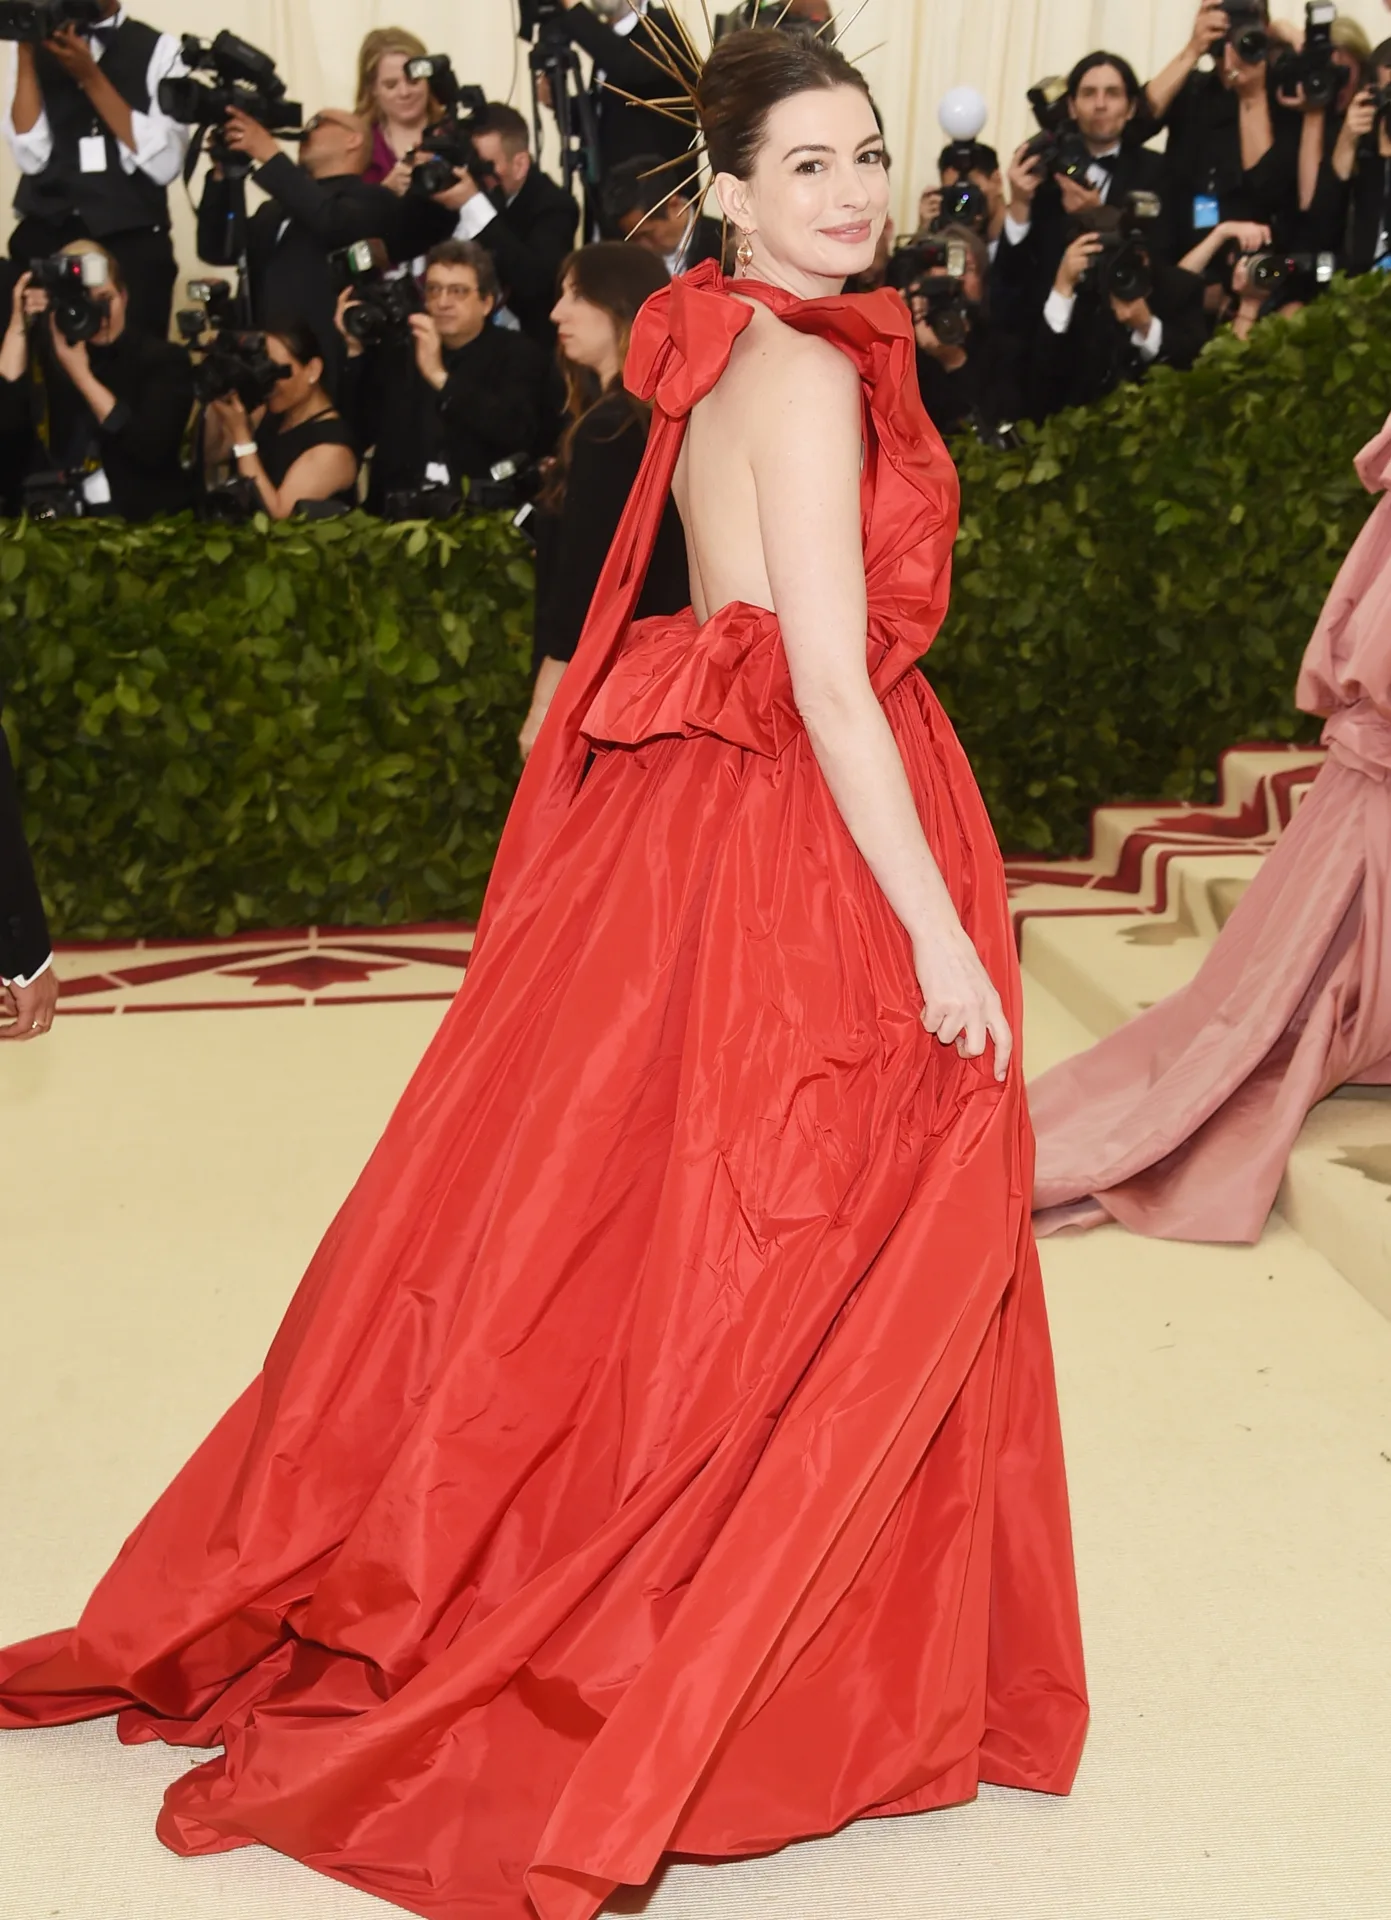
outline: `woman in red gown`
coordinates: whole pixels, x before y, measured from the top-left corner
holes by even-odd
[[[187,1855],[262,1843],[431,1920],[588,1920],[618,1883],[644,1883],[666,1851],[717,1859],[762,1851],[866,1817],[965,1801],[981,1781],[1065,1793],[1076,1770],[1087,1714],[1049,1337],[1029,1213],[1033,1151],[1018,1062],[1008,1056],[1020,995],[998,849],[963,754],[916,664],[943,618],[957,502],[955,473],[917,398],[910,318],[894,293],[841,297],[841,279],[870,260],[888,202],[882,146],[863,81],[834,50],[759,31],[721,42],[699,88],[717,191],[745,233],[743,278],[703,267],[648,302],[634,332],[627,379],[654,406],[651,442],[579,644],[527,766],[497,860],[467,981],[308,1271],[258,1377],[139,1525],[76,1625],[0,1654],[0,1715],[14,1727],[118,1713],[121,1737],[223,1749],[169,1787],[159,1834]],[[686,523],[699,609],[635,622],[631,610],[672,480]],[[719,515],[739,505],[743,545]]]

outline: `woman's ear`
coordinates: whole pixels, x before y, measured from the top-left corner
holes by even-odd
[[[729,173],[716,174],[713,183],[717,199],[722,212],[730,224],[741,229],[750,229],[754,226],[748,183]]]
[[[325,370],[325,361],[320,357],[314,357],[304,364],[311,385],[316,386],[322,383]]]

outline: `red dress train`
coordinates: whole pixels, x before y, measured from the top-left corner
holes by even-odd
[[[650,445],[581,642],[517,792],[466,981],[289,1308],[263,1369],[135,1531],[76,1626],[0,1654],[0,1723],[30,1726],[119,1712],[121,1737],[226,1749],[170,1786],[158,1831],[183,1854],[262,1843],[432,1920],[588,1920],[616,1884],[645,1882],[665,1851],[725,1858],[764,1850],[868,1816],[964,1801],[982,1781],[1064,1793],[1075,1775],[1087,1714],[1049,1337],[1029,1216],[1033,1149],[1018,1067],[1004,1086],[925,1034],[909,944],[842,823],[799,722],[773,615],[749,605],[635,622],[630,617],[690,407],[716,383],[751,309],[707,266],[648,302],[636,326],[627,379],[655,404]],[[791,325],[834,341],[863,374],[869,665],[952,894],[1017,1026],[1020,994],[999,856],[964,755],[915,664],[943,616],[956,509],[955,473],[918,402],[907,316],[893,295],[808,301],[741,282]]]

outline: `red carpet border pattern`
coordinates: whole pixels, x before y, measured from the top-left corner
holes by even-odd
[[[261,1009],[451,1000],[462,980],[473,938],[472,923],[366,930],[320,928],[240,935],[224,939],[149,941],[58,947],[56,962],[62,984],[61,1012],[70,1015]]]

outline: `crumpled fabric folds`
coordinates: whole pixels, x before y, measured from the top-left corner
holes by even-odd
[[[118,1712],[122,1738],[222,1749],[169,1787],[158,1833],[184,1855],[261,1843],[430,1920],[590,1920],[616,1886],[647,1881],[665,1852],[731,1859],[871,1816],[919,1812],[971,1798],[982,1781],[1061,1794],[1077,1768],[1087,1713],[1053,1365],[1029,1210],[1034,1150],[1017,1064],[1006,1084],[925,1034],[911,947],[841,820],[793,704],[775,616],[752,606],[633,623],[632,612],[689,410],[718,378],[752,309],[708,266],[650,300],[635,328],[628,378],[655,403],[649,448],[578,649],[519,784],[465,984],[298,1288],[263,1368],[136,1529],[75,1626],[0,1653],[0,1724],[25,1727]],[[808,301],[741,281],[739,291],[851,355],[865,389],[864,535],[870,611],[867,663],[947,884],[1016,1024],[1021,998],[999,854],[963,753],[916,663],[946,609],[956,476],[917,399],[908,320],[893,295]]]

